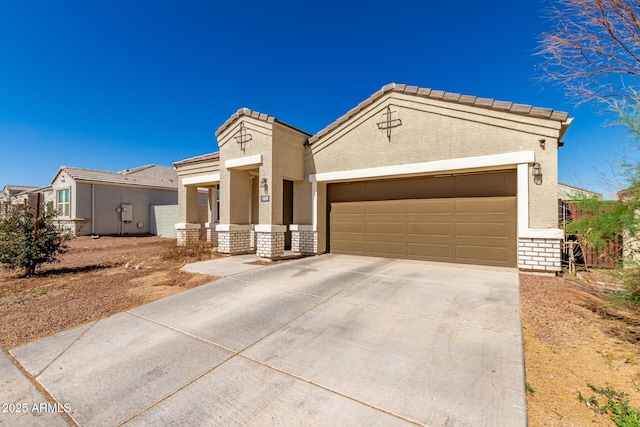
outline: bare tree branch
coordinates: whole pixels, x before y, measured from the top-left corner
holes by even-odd
[[[567,88],[569,94],[581,101],[624,99],[634,95],[631,91],[640,76],[640,0],[557,0],[550,9],[549,17],[554,26],[549,32],[542,35],[540,48],[537,54],[543,57],[544,79],[562,84]]]

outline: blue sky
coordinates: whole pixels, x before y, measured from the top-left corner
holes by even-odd
[[[545,0],[465,2],[385,1],[262,2],[254,1],[112,1],[24,1],[0,4],[0,187],[9,184],[48,185],[60,165],[115,171],[151,163],[170,165],[175,161],[217,150],[215,131],[237,108],[246,107],[263,112],[311,133],[317,132],[387,83],[394,82],[568,111],[575,119],[560,150],[560,181],[606,192],[619,189],[615,183],[607,189],[602,178],[612,176],[611,162],[624,153],[631,141],[620,127],[605,126],[613,118],[597,114],[594,106],[576,106],[574,101],[565,97],[561,88],[539,81],[539,57],[534,56],[540,34],[550,25],[544,17]]]

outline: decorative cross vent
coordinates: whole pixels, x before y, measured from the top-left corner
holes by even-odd
[[[240,129],[237,135],[237,136],[234,137],[239,145],[244,154],[245,151],[246,145],[247,142],[252,140],[252,135],[247,133],[244,123],[240,123]]]
[[[387,107],[386,111],[383,115],[383,121],[377,123],[378,129],[386,130],[386,134],[390,141],[391,138],[391,129],[398,126],[402,125],[401,119],[392,119],[392,112],[390,108],[391,107]]]

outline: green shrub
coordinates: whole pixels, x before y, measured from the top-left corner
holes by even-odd
[[[598,394],[604,396],[607,400],[606,406],[600,406],[595,395],[586,400],[580,392],[578,396],[578,399],[596,412],[607,413],[617,426],[622,427],[640,427],[640,411],[636,408],[630,406],[630,401],[626,398],[627,394],[623,392],[619,392],[607,384],[604,388],[595,386],[591,384],[587,384],[588,387]]]
[[[36,208],[30,205],[17,205],[5,204],[2,208],[2,216],[0,220],[0,263],[8,270],[21,270],[24,276],[32,276],[40,265],[58,261],[58,256],[66,252],[65,242],[70,238],[68,233],[54,222],[57,213],[49,206],[36,219]],[[36,221],[38,226],[36,233],[35,229]]]

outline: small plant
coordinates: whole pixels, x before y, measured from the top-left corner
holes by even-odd
[[[5,294],[4,293],[0,293],[0,299],[3,298],[5,298]]]
[[[525,387],[526,385],[526,390],[529,394],[533,395],[535,392],[534,388],[529,384],[531,383],[526,382]]]
[[[607,384],[605,388],[595,386],[591,384],[586,385],[596,393],[607,398],[607,403],[603,406],[600,405],[595,395],[587,399],[579,391],[578,396],[578,400],[594,410],[594,413],[608,413],[615,424],[620,427],[640,427],[640,411],[636,408],[629,406],[630,402],[626,393],[617,391],[611,386]]]
[[[36,298],[40,296],[46,295],[47,292],[43,290],[32,289],[32,290],[28,291],[31,293],[32,297]]]

